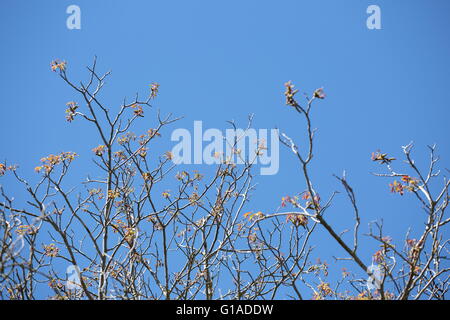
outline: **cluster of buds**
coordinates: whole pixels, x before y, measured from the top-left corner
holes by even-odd
[[[4,174],[8,171],[14,171],[16,168],[17,167],[13,165],[11,166],[7,166],[3,163],[0,163],[0,176],[6,175]]]
[[[119,151],[114,152],[114,157],[118,159],[119,160],[123,160],[127,159],[127,156],[126,156],[124,151],[123,150],[119,150]]]
[[[403,175],[401,179],[402,182],[398,182],[396,179],[393,183],[389,184],[392,193],[398,193],[403,196],[405,190],[412,192],[417,188],[418,184],[418,180],[407,175]]]
[[[155,83],[150,84],[150,92],[151,90],[150,97],[151,99],[156,97],[158,93],[159,87],[160,85],[158,83],[154,82]]]
[[[318,88],[320,89],[316,89],[313,94],[314,98],[323,99],[327,96],[326,95],[323,88]]]
[[[320,209],[320,196],[317,194],[315,194],[312,198],[310,192],[304,192],[302,196],[303,201],[304,200],[308,200],[306,202],[306,208],[309,209],[313,209],[315,208]]]
[[[122,231],[124,235],[124,239],[128,244],[128,245],[132,246],[133,242],[137,235],[137,229],[129,226],[123,220],[119,219],[117,219],[112,225],[114,229],[113,228],[114,233],[116,233],[120,231]]]
[[[120,192],[117,190],[108,190],[107,195],[108,199],[114,199],[120,196]]]
[[[314,295],[314,298],[319,300],[325,297],[330,296],[333,294],[333,291],[330,286],[329,283],[321,282],[317,287],[318,291],[319,292]]]
[[[184,181],[185,179],[187,180],[191,179],[189,178],[189,174],[188,172],[183,170],[183,171],[177,173],[175,177],[176,177],[176,179],[180,181]]]
[[[365,291],[364,291],[360,293],[355,297],[354,296],[354,300],[372,300],[372,298],[369,292]]]
[[[298,92],[298,89],[294,89],[294,86],[291,81],[289,81],[284,84],[285,88],[286,88],[284,94],[286,98],[286,105],[297,107],[298,105],[294,97]],[[323,88],[324,87],[316,89],[313,93],[313,98],[321,99],[325,99],[326,95]]]
[[[125,232],[124,234],[124,238],[126,242],[127,242],[130,247],[132,247],[134,241],[137,235],[137,229],[132,227],[128,227],[128,226],[123,228]]]
[[[258,239],[257,234],[254,232],[253,232],[248,235],[248,239],[250,243],[255,243]]]
[[[141,106],[137,104],[133,104],[131,107],[134,109],[133,112],[136,116],[140,117],[144,117],[144,112],[142,106]]]
[[[104,145],[100,145],[92,149],[92,153],[93,152],[98,156],[102,156],[105,151],[106,146]]]
[[[307,209],[314,209],[315,207],[320,210],[320,198],[319,194],[315,194],[312,198],[311,195],[308,191],[304,191],[302,195],[301,199],[306,200],[305,207]],[[281,207],[285,207],[288,205],[286,204],[290,204],[294,207],[299,208],[302,206],[298,203],[300,197],[296,196],[292,197],[290,196],[286,196],[281,198]]]
[[[67,63],[58,59],[51,61],[51,70],[55,72],[56,70],[65,71],[66,69],[66,65]]]
[[[191,206],[194,206],[202,204],[199,202],[200,198],[199,194],[197,192],[193,192],[189,197],[189,201]]]
[[[286,207],[288,203],[293,204],[291,205],[296,206],[297,203],[296,200],[298,197],[294,197],[286,196],[284,197],[282,197],[281,202],[281,207]]]
[[[401,180],[405,183],[405,187],[407,190],[412,192],[413,191],[417,188],[418,184],[418,179],[410,177],[411,176],[405,175],[403,176],[402,176]]]
[[[410,244],[411,248],[409,255],[411,260],[416,260],[418,259],[423,245],[423,241],[417,241],[413,240]]]
[[[72,122],[73,121],[75,116],[76,116],[76,111],[79,107],[76,102],[71,101],[71,102],[66,103],[67,109],[65,110],[66,114],[66,119],[68,122]]]
[[[142,177],[144,180],[145,181],[150,181],[152,178],[151,174],[148,172],[144,172],[143,174],[142,172]]]
[[[395,180],[393,183],[389,184],[392,193],[399,193],[401,195],[405,194],[404,193],[404,189],[403,185]]]
[[[127,132],[127,133],[118,139],[118,143],[121,145],[128,143],[131,141],[132,141],[136,140],[136,136],[135,134],[131,132]]]
[[[140,148],[138,153],[140,157],[141,156],[143,158],[145,158],[147,155],[148,148],[143,146],[143,147]]]
[[[371,160],[377,162],[378,162],[381,164],[389,164],[393,161],[397,159],[393,158],[389,158],[387,154],[385,153],[376,152],[376,153],[373,152],[371,156]]]
[[[172,160],[174,156],[172,152],[170,151],[166,151],[164,155],[166,158],[166,159],[171,160]]]
[[[139,136],[139,141],[138,139],[139,145],[143,146],[147,144],[149,141],[155,137],[159,137],[162,135],[155,129],[148,129],[146,133]],[[132,139],[135,140],[136,136]],[[119,143],[122,144],[124,143],[120,143],[120,140]],[[130,140],[129,138],[128,141]],[[125,142],[127,142],[126,140]]]
[[[384,262],[385,260],[385,255],[383,250],[380,250],[376,251],[373,255],[373,261],[380,264]]]
[[[213,216],[215,220],[216,221],[220,221],[222,215],[224,211],[224,206],[225,200],[220,196],[222,195],[218,195],[214,206],[212,208],[210,212],[211,216]]]
[[[394,246],[395,245],[391,244],[392,240],[392,238],[388,236],[384,236],[386,237],[382,237],[381,240],[382,244],[379,246],[383,249],[381,249],[377,251],[373,254],[373,261],[380,264],[384,262],[387,254]]]
[[[170,193],[169,190],[165,190],[167,191],[162,192],[162,197],[168,199],[170,197]]]
[[[48,256],[49,257],[56,257],[58,254],[59,250],[56,246],[56,245],[52,243],[53,244],[45,245],[44,246],[44,255]]]
[[[46,157],[42,158],[41,157],[42,166],[39,166],[35,167],[35,171],[39,173],[43,168],[47,174],[48,173],[55,167],[53,166],[55,166],[61,163],[69,162],[69,163],[73,161],[77,155],[76,153],[72,152],[63,152],[58,155],[54,155],[52,154]]]
[[[156,136],[157,137],[161,137],[161,135],[158,131],[157,129],[153,129],[151,128],[147,130],[147,136],[150,138],[152,138]]]
[[[294,89],[294,85],[290,82],[292,81],[289,81],[284,84],[284,85],[286,89],[284,93],[284,94],[286,98],[286,105],[295,106],[297,106],[297,103],[294,98],[295,94],[298,93],[298,89]]]
[[[60,281],[56,279],[52,279],[48,282],[48,286],[53,289],[60,289],[60,290],[64,288],[64,284]]]
[[[256,152],[255,150],[257,156],[262,156],[264,154],[264,150],[268,150],[265,139],[261,139],[257,141],[257,147]]]
[[[306,227],[308,223],[308,219],[306,215],[300,214],[288,214],[286,217],[286,222],[290,222],[296,226],[297,227],[301,226]]]

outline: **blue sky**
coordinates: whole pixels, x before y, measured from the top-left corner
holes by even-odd
[[[446,0],[408,0],[384,1],[380,0],[240,1],[81,1],[41,1],[5,0],[0,2],[0,89],[2,93],[0,123],[0,160],[19,164],[21,174],[34,180],[33,169],[44,155],[69,150],[79,153],[78,167],[81,176],[73,180],[74,184],[81,179],[85,166],[90,165],[91,149],[98,144],[93,131],[80,121],[69,124],[64,120],[65,103],[74,99],[74,94],[50,69],[50,61],[56,58],[67,60],[69,76],[78,81],[86,78],[86,67],[97,54],[99,70],[113,70],[104,92],[106,104],[119,106],[125,96],[132,98],[137,91],[145,95],[151,82],[161,83],[160,94],[154,104],[157,108],[185,118],[173,126],[192,129],[194,120],[203,120],[203,127],[226,129],[226,120],[235,119],[243,128],[248,114],[255,113],[254,128],[279,128],[302,145],[303,122],[284,104],[283,83],[291,79],[300,91],[311,93],[318,87],[324,87],[328,98],[317,103],[313,115],[313,126],[318,128],[315,156],[312,167],[312,179],[324,199],[340,186],[332,175],[346,170],[348,179],[355,189],[362,216],[362,231],[366,233],[368,221],[383,217],[388,235],[401,242],[409,226],[418,231],[424,221],[421,209],[410,195],[401,196],[389,194],[388,179],[375,178],[369,173],[381,169],[370,161],[371,152],[380,149],[400,159],[402,146],[414,140],[416,161],[424,169],[428,161],[427,144],[437,143],[442,167],[448,167],[450,152],[448,140],[450,53],[449,37],[450,27],[450,2]],[[279,206],[281,197],[301,192],[305,189],[297,162],[288,149],[280,147],[280,172],[274,176],[258,177],[258,187],[253,198],[255,210],[274,211]],[[343,193],[336,200],[336,207],[328,211],[329,219],[341,230],[351,226],[351,213]],[[76,3],[81,9],[81,30],[66,29],[66,7]],[[368,30],[366,9],[371,3],[381,7],[382,30]],[[335,247],[331,239],[324,235],[321,255],[328,260]],[[0,183],[12,194],[19,193],[7,176]],[[368,264],[376,246],[371,244],[364,254]]]

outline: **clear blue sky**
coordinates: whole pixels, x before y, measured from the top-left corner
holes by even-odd
[[[255,128],[279,128],[301,143],[302,122],[284,104],[283,83],[291,79],[301,91],[310,93],[318,87],[324,87],[328,98],[319,102],[313,114],[313,125],[318,128],[312,179],[324,199],[341,186],[332,175],[346,170],[349,181],[355,189],[363,220],[361,230],[366,233],[368,221],[383,217],[387,231],[395,241],[401,241],[410,225],[416,232],[423,224],[423,214],[411,195],[400,196],[389,193],[388,180],[374,177],[369,173],[378,169],[370,160],[370,153],[379,149],[401,158],[401,146],[414,140],[417,163],[424,168],[428,159],[427,144],[437,143],[442,167],[449,167],[450,38],[450,2],[446,0],[372,0],[259,1],[254,0],[200,1],[102,1],[64,0],[44,1],[2,0],[0,4],[0,90],[1,94],[0,133],[0,160],[19,164],[21,174],[33,181],[33,169],[44,155],[69,150],[79,153],[78,167],[84,175],[83,166],[90,165],[91,149],[99,143],[93,132],[80,121],[69,124],[64,120],[65,102],[75,99],[74,93],[50,70],[50,61],[56,58],[67,60],[69,76],[77,81],[86,79],[85,68],[97,54],[99,70],[113,70],[104,92],[108,104],[119,106],[124,96],[131,97],[137,92],[147,94],[149,83],[156,81],[162,86],[154,107],[186,117],[173,127],[192,128],[193,120],[202,120],[204,127],[226,129],[226,120],[234,119],[244,127],[248,113],[255,113]],[[268,211],[277,210],[282,196],[295,194],[305,189],[296,160],[289,150],[280,147],[280,171],[276,176],[258,177],[259,186],[253,198],[255,210]],[[351,226],[351,212],[342,193],[337,199],[335,208],[328,211],[329,218],[341,230]],[[66,29],[66,7],[72,3],[81,7],[81,30]],[[368,30],[366,8],[371,4],[380,5],[383,30]],[[324,235],[321,241],[321,257],[331,263],[330,253],[336,250],[332,240]],[[0,181],[10,194],[20,193],[12,185],[8,188],[9,177]],[[373,243],[365,253],[367,265],[376,247]]]

